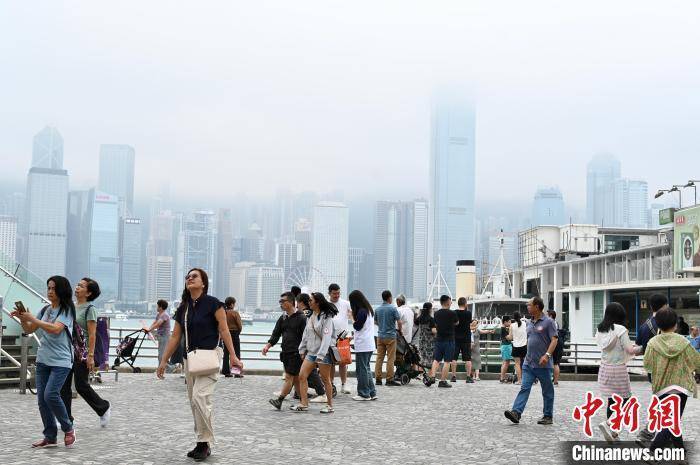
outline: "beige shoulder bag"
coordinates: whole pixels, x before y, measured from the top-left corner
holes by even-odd
[[[222,357],[221,349],[218,347],[212,350],[202,349],[197,349],[187,352],[187,361],[186,365],[188,373],[194,376],[203,376],[219,373]],[[186,349],[189,349],[187,321],[189,306],[188,304],[186,311],[184,320],[186,345]]]

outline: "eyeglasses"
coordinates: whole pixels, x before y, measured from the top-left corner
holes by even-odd
[[[200,277],[199,276],[198,274],[190,274],[192,275],[187,275],[185,279],[188,280],[192,280]]]

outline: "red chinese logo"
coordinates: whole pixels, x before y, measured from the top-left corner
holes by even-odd
[[[680,408],[680,398],[677,394],[672,394],[660,400],[655,394],[652,399],[648,409],[648,428],[650,432],[658,432],[664,429],[669,429],[672,434],[677,437],[681,437],[681,430],[680,421],[681,417]]]
[[[637,398],[634,395],[625,402],[623,398],[616,394],[612,395],[613,403],[610,408],[611,408],[612,414],[609,420],[610,428],[613,432],[619,433],[624,426],[629,431],[633,433],[639,429],[639,410],[640,404]]]
[[[583,421],[584,423],[584,432],[588,437],[592,437],[591,419],[602,406],[604,402],[599,398],[595,397],[592,392],[588,391],[586,394],[586,400],[584,405],[580,406],[576,406],[573,412],[573,419],[578,422]]]

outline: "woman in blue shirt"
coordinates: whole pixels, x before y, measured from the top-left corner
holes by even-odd
[[[55,447],[57,443],[57,420],[65,434],[64,443],[66,447],[72,447],[76,440],[73,424],[68,415],[66,407],[60,395],[60,391],[73,365],[72,331],[75,318],[75,309],[72,299],[72,289],[68,280],[62,276],[53,276],[47,280],[47,298],[50,304],[46,306],[35,317],[28,309],[16,308],[12,314],[20,320],[23,330],[27,335],[36,332],[40,339],[41,344],[37,352],[36,377],[37,398],[41,417],[44,426],[43,439],[32,444],[33,448]]]

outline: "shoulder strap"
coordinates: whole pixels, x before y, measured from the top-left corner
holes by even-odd
[[[38,318],[40,320],[42,320],[47,308],[50,306],[46,305],[40,310]]]
[[[658,327],[656,330],[654,330],[653,325],[651,321],[651,318],[649,318],[646,323],[652,335],[658,335],[659,333]]]
[[[189,303],[187,303],[186,311],[185,312],[184,319],[185,341],[185,352],[189,351],[188,333],[187,324],[187,320],[189,307]]]

